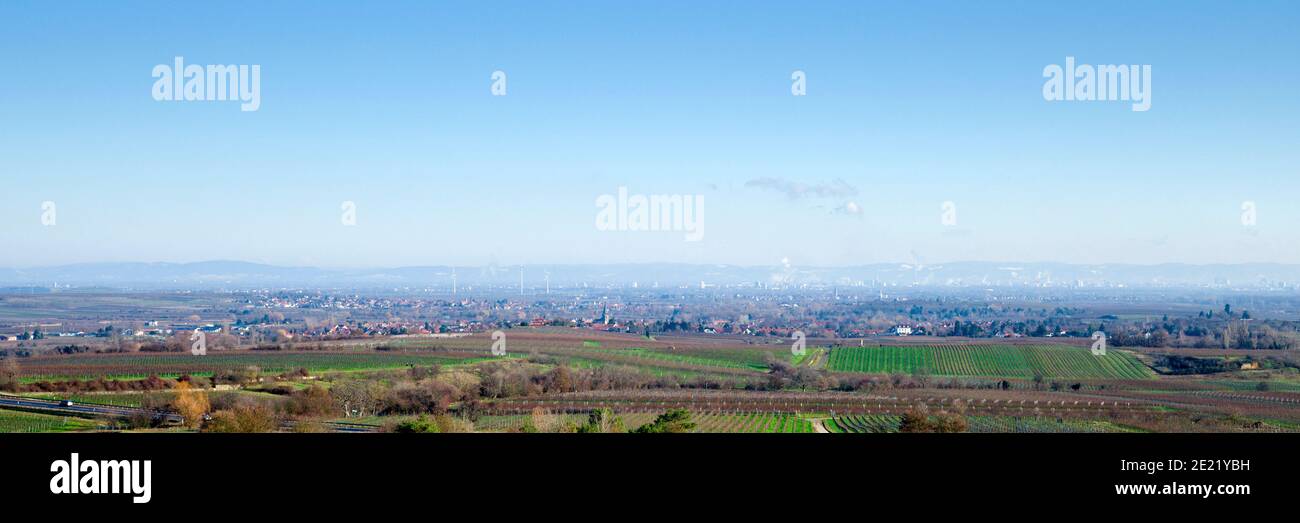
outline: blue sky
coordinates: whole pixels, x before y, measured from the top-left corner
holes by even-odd
[[[14,2],[0,6],[0,267],[104,261],[190,261],[222,259],[333,267],[462,264],[659,262],[834,265],[882,262],[976,260],[1157,263],[1300,262],[1300,104],[1297,100],[1300,5],[1294,2],[879,2],[228,2],[182,9],[167,2]],[[1047,102],[1042,97],[1042,69],[1069,56],[1085,64],[1150,64],[1152,71],[1152,109],[1134,113],[1125,102]],[[151,97],[151,69],[180,55],[190,64],[260,64],[261,110],[241,113],[237,102],[158,102]],[[680,232],[597,231],[595,199],[623,186],[633,193],[703,195],[705,237],[688,243]],[[853,188],[832,196],[796,198],[748,183],[759,179]],[[508,73],[508,96],[491,96],[491,73]],[[340,224],[342,201],[357,203],[357,226]],[[807,73],[807,96],[791,96],[793,70]],[[957,205],[957,225],[944,227],[939,216],[945,200]],[[1243,201],[1256,202],[1257,226],[1241,226]],[[43,201],[57,204],[57,225],[41,225]],[[835,212],[851,201],[861,213]]]

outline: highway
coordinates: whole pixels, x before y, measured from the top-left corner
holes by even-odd
[[[154,419],[162,419],[165,424],[180,424],[184,419],[178,414],[170,412],[151,412],[139,408],[80,403],[64,406],[60,401],[0,394],[0,408],[11,408],[40,411],[45,413],[80,416],[128,417],[148,412]],[[334,431],[352,433],[377,431],[378,427],[357,424],[330,422],[321,423]]]
[[[0,395],[0,407],[6,407],[45,411],[56,414],[73,415],[83,415],[118,417],[129,417],[146,411],[136,408],[74,403],[68,406],[62,405],[59,400],[47,400],[43,399],[8,395]],[[172,413],[149,413],[155,418],[162,418],[169,423],[179,423],[183,420],[179,415]]]

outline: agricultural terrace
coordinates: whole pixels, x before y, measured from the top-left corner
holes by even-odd
[[[508,352],[518,354],[539,354],[592,361],[687,370],[705,370],[719,372],[767,372],[769,360],[794,361],[789,345],[783,343],[763,345],[748,344],[729,339],[715,340],[681,336],[662,339],[615,333],[578,333],[514,329],[505,331]],[[447,350],[471,352],[488,350],[492,342],[486,333],[456,338],[408,338],[385,341],[384,345],[403,350]]]
[[[1104,356],[1094,356],[1089,349],[1064,345],[1017,345],[943,344],[920,346],[841,347],[832,348],[828,368],[833,371],[867,373],[912,373],[921,372],[941,376],[960,376],[1014,378],[1030,378],[1035,377],[1071,379],[1139,379],[1151,377],[1153,372],[1128,352],[1110,349]]]
[[[284,352],[239,350],[235,351],[213,351],[200,357],[187,353],[90,353],[61,356],[39,356],[22,360],[20,368],[24,381],[67,379],[94,379],[102,376],[111,379],[138,379],[153,375],[172,377],[184,374],[208,376],[218,371],[256,366],[266,373],[281,373],[303,368],[313,373],[392,369],[419,366],[473,363],[491,357],[483,353],[423,352],[324,352],[320,351]]]
[[[1131,429],[1103,420],[1076,419],[1036,417],[986,416],[971,416],[966,418],[969,425],[968,432],[985,433],[1086,433],[1109,432],[1131,432]],[[894,415],[851,415],[835,417],[822,422],[828,431],[834,433],[894,433],[899,431],[902,416]]]
[[[692,412],[691,420],[697,427],[690,432],[700,433],[815,433],[813,422],[800,416],[783,413],[759,412],[725,413],[712,413]],[[474,425],[476,431],[485,432],[520,432],[533,418],[533,414],[482,416]],[[615,414],[623,420],[625,427],[629,430],[652,422],[661,412],[626,412]],[[552,414],[548,412],[544,416],[551,417],[562,423],[574,426],[582,424],[588,417],[584,414]]]
[[[888,394],[737,391],[679,390],[596,391],[494,400],[487,402],[486,409],[496,415],[526,414],[538,408],[548,412],[577,414],[605,408],[621,413],[640,412],[652,413],[675,409],[685,409],[697,413],[735,414],[744,412],[870,414],[900,414],[922,405],[937,410],[960,410],[970,415],[1001,416],[1065,416],[1089,418],[1102,418],[1118,414],[1151,413],[1157,407],[1155,402],[1074,393],[985,390],[934,390],[916,389],[892,391]]]

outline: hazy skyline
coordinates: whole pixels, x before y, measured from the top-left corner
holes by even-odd
[[[967,260],[1090,263],[1299,263],[1300,104],[1297,100],[1300,6],[1290,2],[1141,4],[1101,2],[1076,7],[1068,17],[1031,2],[815,3],[572,3],[559,7],[519,2],[342,6],[312,3],[224,3],[182,15],[159,3],[128,2],[112,5],[0,5],[0,186],[0,268],[92,262],[237,260],[293,266],[358,267],[669,262],[820,266]],[[160,102],[151,97],[151,70],[180,56],[189,64],[260,65],[260,108],[245,112],[234,102]],[[1132,64],[1152,67],[1150,110],[1136,113],[1126,102],[1053,102],[1043,99],[1044,69],[1070,57],[1080,64]],[[622,188],[633,194],[703,197],[702,236],[689,242],[682,231],[598,230],[598,199]],[[492,95],[494,71],[508,74],[507,95]],[[355,202],[356,226],[341,224],[342,202]],[[794,71],[806,74],[806,96],[791,94]],[[46,201],[56,204],[56,224],[41,224]],[[1256,209],[1254,226],[1242,224],[1246,201]],[[945,201],[955,205],[956,223],[944,225]]]

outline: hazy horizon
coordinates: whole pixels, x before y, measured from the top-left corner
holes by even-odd
[[[268,265],[234,261],[210,261],[191,263],[93,263],[22,269],[0,268],[0,287],[43,288],[100,287],[145,289],[358,288],[438,288],[467,290],[477,285],[533,290],[596,287],[699,288],[731,287],[765,289],[819,288],[936,287],[969,289],[1006,286],[1045,289],[1104,289],[1144,288],[1255,289],[1293,293],[1300,287],[1300,264],[1248,264],[1214,265],[1165,264],[1154,265],[1037,263],[961,262],[926,265],[886,263],[833,267],[792,265],[735,265],[664,263],[499,265],[431,265],[363,268],[336,268]]]
[[[22,270],[85,266],[140,265],[157,265],[188,266],[210,264],[240,264],[291,269],[315,269],[335,271],[399,269],[410,268],[441,268],[464,267],[471,268],[494,267],[506,268],[555,266],[562,267],[601,266],[671,265],[757,268],[791,266],[779,262],[766,264],[676,262],[659,260],[599,263],[521,263],[454,264],[431,261],[426,263],[406,265],[303,265],[268,263],[236,259],[203,259],[188,261],[172,261],[138,259],[117,261],[94,261],[18,266],[0,266],[0,269]],[[993,264],[1011,267],[1018,265],[1056,265],[1080,267],[1122,266],[1139,267],[1180,266],[1197,267],[1275,266],[1300,267],[1300,263],[1270,262],[1203,263],[1167,262],[1145,263],[1105,262],[1091,263],[1079,263],[1057,260],[985,260],[963,259],[943,261],[927,261],[919,266],[934,266],[970,264]],[[827,265],[798,265],[803,268],[838,269],[877,266],[917,266],[916,262],[899,261]]]

